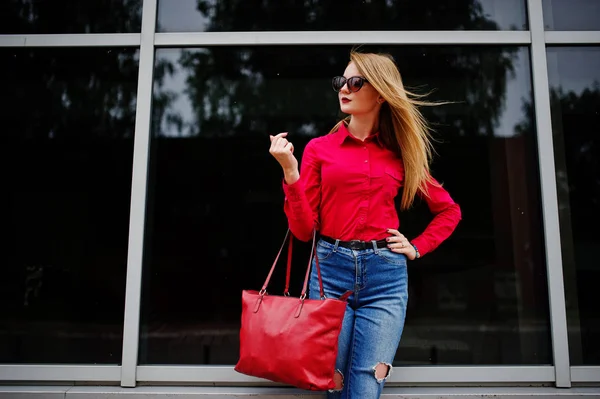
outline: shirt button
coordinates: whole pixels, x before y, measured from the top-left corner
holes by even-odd
[[[365,163],[369,162],[367,161],[369,160],[365,160]]]

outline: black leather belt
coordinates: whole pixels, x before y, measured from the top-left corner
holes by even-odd
[[[353,240],[351,241],[339,241],[338,246],[354,250],[358,250],[373,249],[373,241],[367,241]],[[376,243],[377,248],[387,248],[387,243],[385,239],[377,240]],[[322,240],[331,244],[336,244],[336,239],[321,235]]]

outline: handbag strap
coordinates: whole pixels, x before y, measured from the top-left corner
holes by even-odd
[[[266,279],[261,289],[260,294],[262,295],[266,294],[266,290],[281,254],[289,236],[288,258],[286,276],[286,285],[284,293],[285,295],[289,295],[289,281],[291,272],[292,250],[293,236],[288,228],[285,237]],[[308,287],[309,276],[313,257],[315,258],[319,284],[320,296],[323,300],[325,297],[319,261],[316,251],[316,229],[313,229],[313,236],[311,252],[306,272],[304,283],[301,295],[301,299],[306,298],[306,294]]]
[[[313,247],[314,255],[317,271],[319,284],[320,286],[320,294],[321,300],[325,298],[322,279],[320,266],[318,256],[314,242],[313,243]]]
[[[289,237],[290,242],[290,246],[289,251],[291,253],[291,242],[293,239],[293,237],[290,233],[289,227],[285,236],[285,237],[281,246],[275,259],[268,275],[261,289],[260,293],[264,295],[266,292],[267,287],[269,283],[278,261],[285,245],[285,244]],[[288,269],[291,267],[291,261],[288,264]],[[291,259],[291,255],[288,257],[288,261],[292,260]]]
[[[320,299],[325,299],[325,296],[323,286],[319,261],[316,252],[316,228],[313,231],[313,238],[312,243],[311,254],[308,264],[301,296],[300,298],[302,299],[306,298],[306,294],[308,286],[308,282],[310,273],[310,268],[312,263],[312,259],[314,256],[317,270],[319,284],[320,294]]]
[[[285,296],[289,296],[289,289],[291,270],[292,258],[293,238],[290,234],[290,237],[288,247],[288,256],[286,270],[286,281],[284,290],[284,294]]]

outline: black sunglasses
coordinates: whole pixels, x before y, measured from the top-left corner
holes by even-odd
[[[346,83],[350,92],[357,92],[362,88],[364,83],[369,83],[365,78],[357,76],[346,78],[342,76],[337,76],[332,79],[332,84],[334,91],[339,92]]]

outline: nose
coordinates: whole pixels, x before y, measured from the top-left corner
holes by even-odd
[[[340,93],[349,94],[350,92],[349,88],[348,87],[348,81],[346,81],[342,87],[341,86]]]

